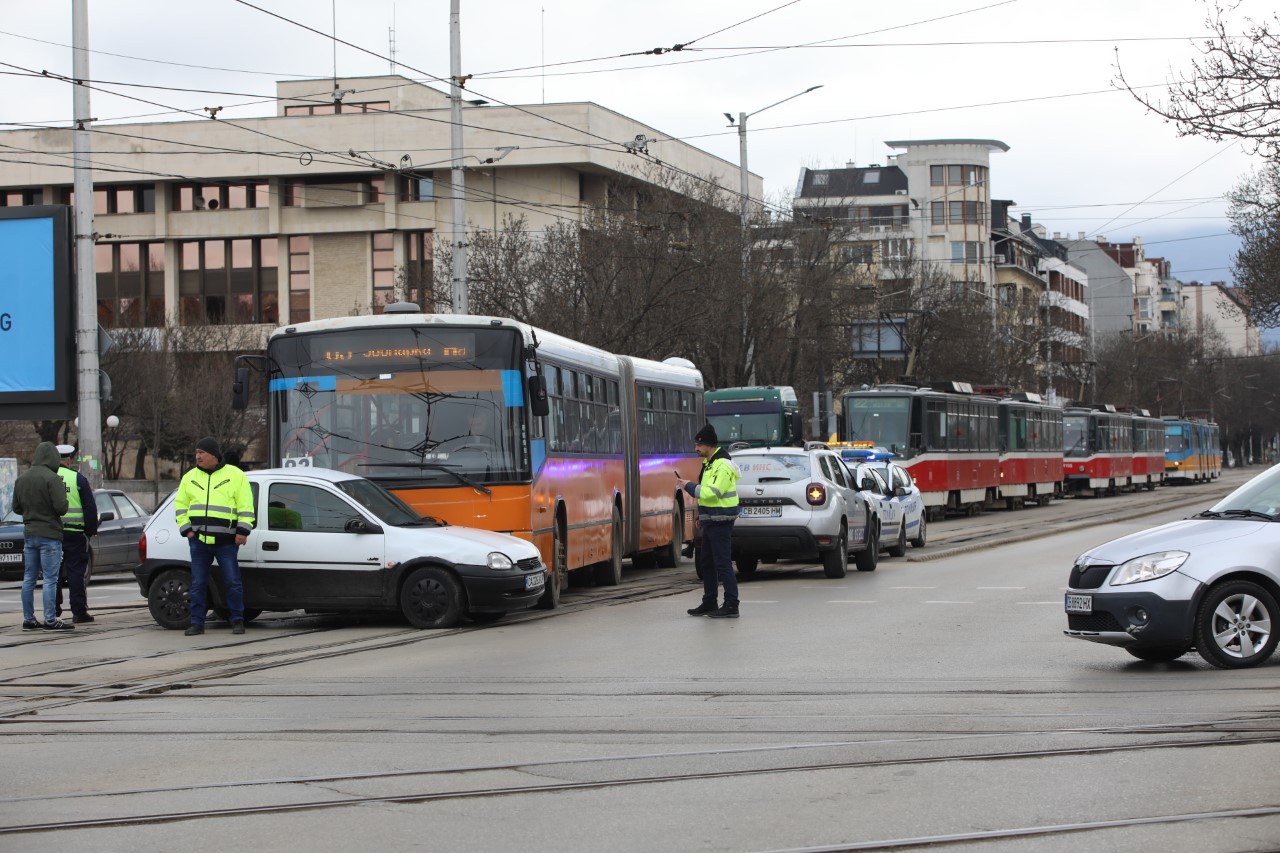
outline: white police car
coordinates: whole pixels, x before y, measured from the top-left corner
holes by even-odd
[[[898,455],[885,448],[862,442],[833,445],[859,481],[856,469],[859,465],[870,468],[880,475],[881,485],[867,484],[869,491],[874,492],[882,505],[889,504],[884,513],[893,520],[885,522],[883,535],[886,549],[891,556],[904,556],[908,540],[915,548],[924,548],[927,542],[926,513],[921,492],[906,468],[892,461]]]
[[[445,628],[457,624],[464,615],[481,622],[493,621],[509,611],[530,608],[543,593],[547,571],[533,543],[500,533],[449,525],[421,516],[389,492],[362,477],[322,468],[290,468],[248,472],[259,523],[238,553],[244,585],[246,620],[266,611],[351,612],[399,611],[416,628]],[[179,535],[171,495],[152,516],[139,543],[141,563],[134,572],[155,621],[167,629],[181,629],[189,624],[190,553],[188,540]],[[218,582],[209,583],[211,608],[225,616],[225,604]]]

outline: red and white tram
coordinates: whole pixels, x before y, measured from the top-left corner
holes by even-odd
[[[999,467],[1000,484],[998,493],[1009,509],[1017,509],[1029,501],[1044,507],[1060,492],[1063,467],[1063,413],[1060,407],[1047,404],[1037,393],[1015,392],[1000,400],[998,406],[1000,448]]]
[[[1118,412],[1115,406],[1108,404],[1096,404],[1092,407],[1074,406],[1065,408],[1063,416],[1064,450],[1063,475],[1064,490],[1078,494],[1090,492],[1095,496],[1115,492],[1128,486],[1132,482],[1134,461],[1132,415]]]
[[[1145,409],[1132,409],[1133,447],[1133,472],[1131,484],[1135,490],[1143,488],[1149,491],[1154,490],[1157,485],[1164,482],[1165,472],[1165,424],[1160,418],[1154,417]]]
[[[947,510],[975,512],[996,500],[1000,483],[999,407],[995,397],[976,395],[969,383],[948,383],[945,390],[903,385],[880,385],[843,395],[843,415],[839,439],[848,442],[869,442],[887,448],[900,456],[899,463],[908,470],[921,491],[926,510],[932,520],[941,517]]]

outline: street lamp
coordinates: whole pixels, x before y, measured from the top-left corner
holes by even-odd
[[[739,112],[736,124],[738,131],[740,146],[740,186],[741,222],[743,227],[747,227],[749,216],[749,200],[747,146],[747,119],[764,111],[822,87],[821,83],[755,111],[751,113]],[[730,127],[735,126],[735,119],[731,113],[724,112]]]

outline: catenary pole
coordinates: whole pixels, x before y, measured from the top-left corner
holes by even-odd
[[[93,184],[89,130],[90,114],[88,20],[87,0],[73,0],[73,111],[75,126],[73,137],[74,240],[77,305],[76,341],[77,347],[78,447],[84,474],[94,488],[100,487],[102,482],[102,429],[98,343],[97,302],[94,249]]]
[[[465,182],[463,165],[462,88],[460,33],[460,0],[451,0],[450,9],[451,136],[452,240],[452,287],[453,313],[468,314],[467,257],[465,238]]]

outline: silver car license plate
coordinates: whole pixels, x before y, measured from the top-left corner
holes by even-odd
[[[741,509],[741,517],[782,517],[782,508],[779,506],[746,506]]]
[[[538,573],[525,576],[525,590],[541,588],[545,585],[545,572]]]
[[[1067,594],[1065,597],[1065,610],[1067,613],[1088,614],[1092,613],[1092,595]]]

